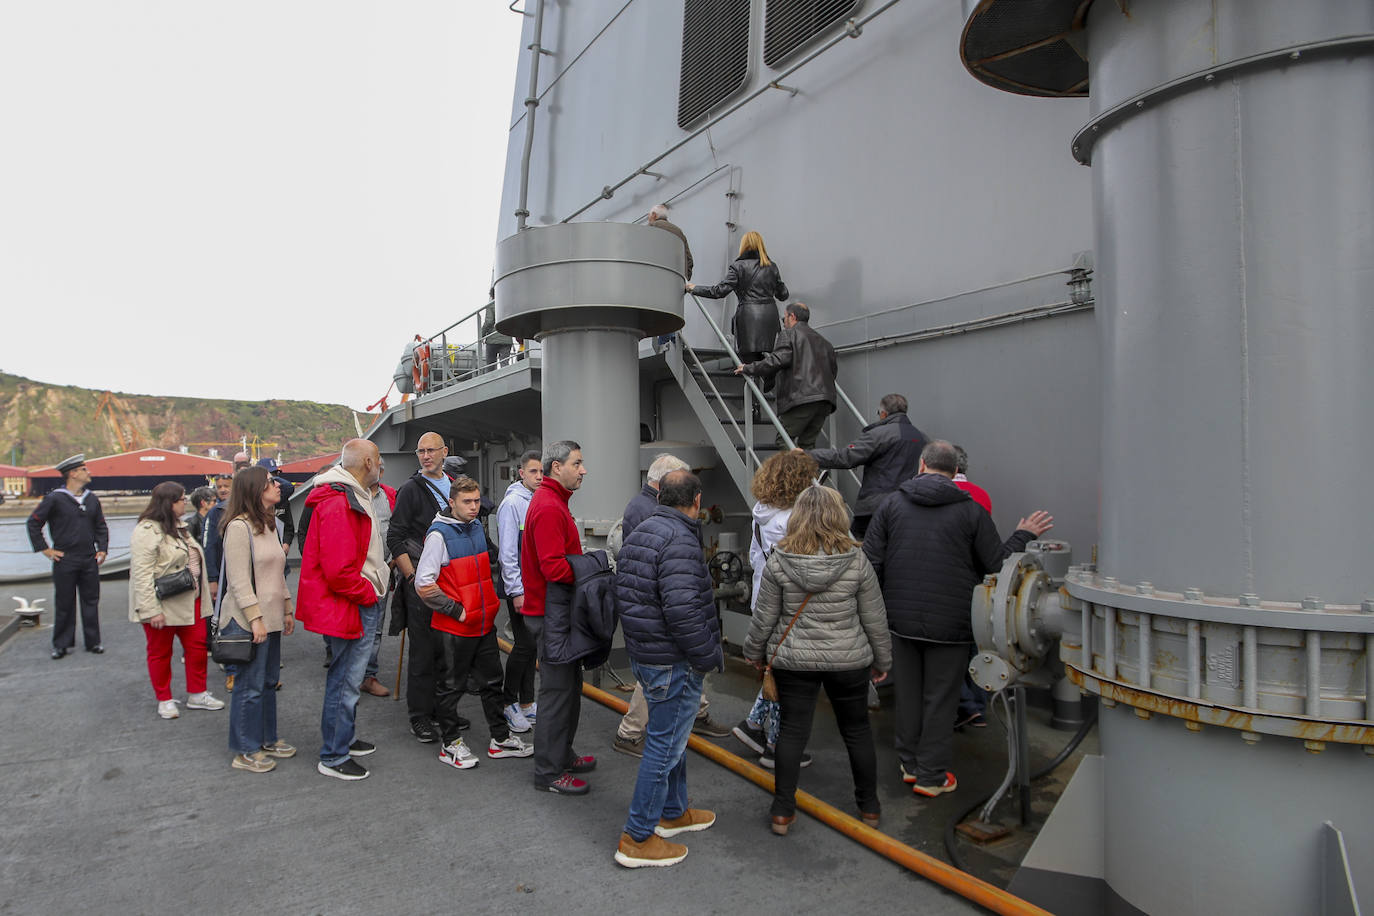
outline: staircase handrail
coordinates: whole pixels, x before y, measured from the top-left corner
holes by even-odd
[[[782,438],[789,450],[797,447],[782,425],[780,420],[752,378],[746,374],[742,374],[743,379]],[[688,293],[730,358],[734,366],[738,368],[744,365],[731,343],[699,298],[693,293]],[[862,414],[840,386],[836,382],[835,387],[839,397],[857,419],[861,427],[866,425]],[[851,479],[858,485],[861,481],[852,469],[846,469]],[[746,447],[757,466],[759,462],[750,444],[746,442]],[[701,367],[700,362],[683,338],[682,343]],[[715,391],[715,386],[711,382],[713,391],[719,398],[719,393]],[[738,426],[731,417],[732,422],[738,431]],[[703,368],[703,376],[707,375]]]
[[[759,387],[748,374],[740,374],[747,387],[757,400],[761,408],[789,450],[797,448],[794,441],[786,431],[777,415]],[[737,353],[718,325],[695,294],[689,294],[721,343],[734,366],[738,368],[744,365]],[[745,444],[754,455],[749,443]],[[680,338],[686,348],[685,338]]]

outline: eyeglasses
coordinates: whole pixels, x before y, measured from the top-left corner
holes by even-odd
[[[416,454],[422,456],[432,454],[437,454],[445,449],[441,447],[439,448],[417,448],[415,451]]]
[[[183,497],[178,497],[175,501],[174,499],[174,504],[177,503],[181,503],[186,501],[186,496],[181,496]]]

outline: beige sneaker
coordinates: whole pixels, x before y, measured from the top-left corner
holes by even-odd
[[[707,829],[715,823],[716,817],[714,813],[709,810],[688,808],[683,814],[676,818],[670,819],[661,819],[659,823],[655,828],[655,832],[659,837],[670,838],[681,833],[699,831]]]
[[[268,757],[283,759],[292,758],[297,752],[296,748],[281,740],[278,740],[270,744],[264,745],[261,750],[261,753]]]
[[[617,863],[628,868],[671,866],[684,860],[689,850],[685,846],[667,841],[656,834],[652,834],[642,842],[637,842],[627,833],[622,833],[617,850],[614,856]]]
[[[276,761],[268,758],[260,751],[252,755],[240,754],[235,756],[231,762],[231,767],[255,773],[268,773],[276,767]]]

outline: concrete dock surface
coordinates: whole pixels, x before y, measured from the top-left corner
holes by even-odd
[[[21,630],[0,649],[0,824],[0,913],[112,912],[152,914],[194,912],[364,913],[469,912],[591,913],[633,910],[667,913],[875,912],[970,913],[981,909],[889,861],[802,813],[787,838],[770,834],[767,792],[689,750],[691,804],[717,812],[715,827],[684,837],[691,853],[683,863],[667,869],[624,869],[613,862],[639,761],[610,750],[618,714],[585,698],[576,750],[599,758],[587,797],[560,797],[531,788],[532,759],[490,760],[483,752],[488,735],[476,698],[465,696],[459,710],[475,724],[464,735],[482,762],[462,772],[438,763],[438,745],[421,745],[410,735],[404,703],[362,695],[357,736],[378,744],[378,752],[361,760],[372,776],[352,784],[316,773],[324,676],[321,638],[301,631],[283,640],[283,689],[278,695],[280,736],[300,753],[262,776],[229,768],[228,711],[182,710],[179,720],[161,720],[147,675],[142,628],[127,621],[127,580],[104,581],[101,600],[103,656],[77,651],[61,661],[50,660],[50,613],[41,628]],[[943,824],[1002,779],[1004,735],[998,725],[958,735],[960,790],[932,801],[916,798],[898,779],[887,705],[874,714],[885,832],[941,860]],[[816,763],[802,772],[801,787],[852,814],[852,781],[833,717],[822,698],[810,746]],[[707,679],[713,717],[732,725],[746,714],[757,688],[748,668],[733,658],[726,673]],[[1022,830],[995,849],[962,848],[978,876],[1004,887],[1032,837]],[[381,680],[394,688],[399,640],[383,638]],[[1039,727],[1031,743],[1043,760],[1065,743],[1067,736]],[[8,594],[52,599],[50,584],[32,583],[6,588]],[[173,695],[184,702],[186,690],[178,647],[173,660]],[[223,676],[210,664],[210,691],[227,701]],[[751,760],[753,756],[732,737],[716,743]]]

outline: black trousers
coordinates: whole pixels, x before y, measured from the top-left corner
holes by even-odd
[[[840,671],[797,671],[774,668],[773,672],[778,689],[780,709],[780,728],[774,756],[775,788],[770,814],[790,817],[796,811],[795,796],[800,774],[802,753],[810,738],[819,691],[823,686],[828,697],[847,751],[855,787],[855,800],[860,813],[881,813],[877,794],[877,759],[867,706],[869,668]]]
[[[920,785],[939,785],[945,781],[945,772],[953,770],[953,735],[960,690],[968,664],[969,652],[968,643],[942,644],[902,638],[892,637],[895,716],[895,745],[900,762],[907,772],[915,774]]]
[[[778,416],[781,424],[797,447],[808,449],[815,448],[818,437],[825,421],[833,411],[831,405],[823,401],[791,407]],[[779,435],[774,439],[779,450],[784,448],[783,438]]]
[[[525,617],[525,624],[536,640],[539,658],[538,713],[535,725],[535,785],[546,785],[555,781],[568,770],[575,756],[573,745],[579,723],[582,681],[580,663],[552,664],[545,658],[544,619],[541,615]]]
[[[855,539],[862,541],[865,535],[872,518],[872,514],[859,515],[857,514],[853,516],[851,527],[851,533]]]
[[[533,636],[530,632],[524,615],[515,610],[513,600],[508,598],[506,604],[514,640],[514,644],[506,663],[504,686],[504,698],[507,705],[518,703],[527,705],[535,701],[535,682],[537,647]]]
[[[435,711],[444,745],[458,740],[460,733],[457,710],[458,702],[468,687],[470,674],[475,683],[492,739],[499,742],[509,737],[509,728],[503,714],[502,674],[499,648],[494,630],[481,637],[463,637],[435,630],[433,634],[441,649],[436,681]]]
[[[55,610],[52,644],[55,650],[69,650],[75,648],[75,629],[78,591],[80,596],[80,611],[84,648],[90,649],[101,644],[99,620],[99,605],[100,589],[99,566],[94,556],[74,558],[69,554],[53,564],[53,577]]]
[[[443,647],[438,633],[431,628],[431,611],[416,594],[412,580],[405,583],[403,587],[406,591],[406,631],[410,647],[410,657],[407,674],[406,697],[410,721],[434,719],[435,715],[436,679]]]

